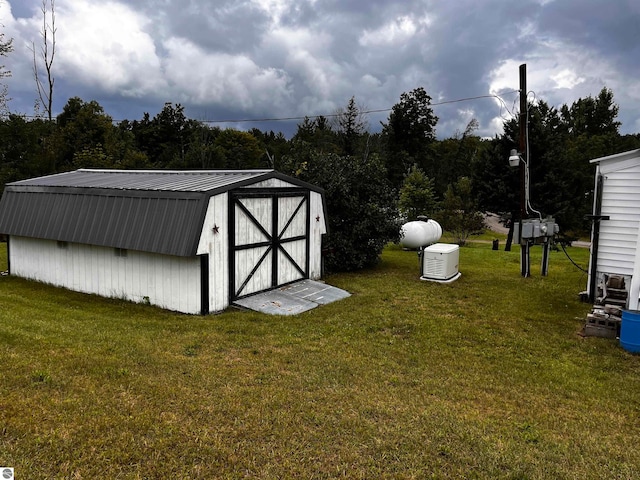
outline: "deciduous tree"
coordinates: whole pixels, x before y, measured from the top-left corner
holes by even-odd
[[[408,93],[401,94],[399,103],[393,106],[387,124],[383,124],[383,133],[386,139],[387,147],[386,151],[387,167],[391,181],[395,186],[399,186],[412,164],[417,164],[430,176],[430,170],[426,167],[430,144],[435,140],[435,127],[438,120],[431,108],[431,98],[421,86]]]
[[[187,158],[189,143],[194,129],[199,125],[198,121],[187,119],[182,104],[174,104],[168,101],[159,113],[151,119],[149,114],[145,113],[142,120],[132,121],[131,130],[135,137],[138,149],[145,153],[156,168],[170,168],[181,169],[188,168]]]
[[[77,96],[69,99],[63,110],[57,117],[57,127],[54,137],[54,142],[57,160],[52,170],[56,172],[69,170],[73,168],[96,166],[113,166],[117,161],[118,154],[117,133],[110,116],[105,113],[103,107],[94,100],[86,102]],[[91,154],[95,154],[95,160],[91,161]]]
[[[10,114],[6,119],[0,120],[0,192],[5,183],[44,175],[51,173],[54,151],[50,140],[56,127],[54,123],[39,119],[29,121],[20,115]]]
[[[224,163],[222,168],[233,169],[245,169],[265,167],[268,165],[262,165],[263,151],[257,139],[249,133],[232,129],[226,129],[221,131],[215,140],[214,144],[222,158]]]

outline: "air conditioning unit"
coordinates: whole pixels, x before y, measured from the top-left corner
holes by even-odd
[[[458,279],[461,275],[458,270],[459,266],[459,245],[437,243],[422,249],[421,260],[421,269],[422,273],[421,280],[425,280],[445,283],[449,283]]]

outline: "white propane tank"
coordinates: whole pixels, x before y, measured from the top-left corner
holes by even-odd
[[[403,247],[409,249],[417,249],[438,242],[442,235],[442,229],[438,222],[429,218],[428,220],[418,220],[405,223],[400,230],[400,242]]]

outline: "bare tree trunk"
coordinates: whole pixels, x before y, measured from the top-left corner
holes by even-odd
[[[10,99],[8,96],[8,88],[6,84],[0,84],[0,115],[8,115],[9,109],[7,104]],[[6,55],[13,51],[13,37],[7,41],[4,40],[4,33],[0,33],[0,57],[8,56]],[[11,71],[6,69],[4,65],[0,65],[0,79],[12,76],[11,75]]]
[[[52,120],[52,110],[54,83],[55,80],[52,71],[52,67],[55,55],[56,44],[55,9],[55,0],[42,0],[42,5],[41,10],[43,17],[43,26],[41,31],[42,43],[39,58],[36,53],[35,43],[32,43],[33,63],[33,70],[37,88],[39,105],[41,105],[50,121]],[[47,86],[43,85],[38,64],[39,59],[43,62],[47,80]]]

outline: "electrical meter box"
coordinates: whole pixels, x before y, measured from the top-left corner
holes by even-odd
[[[520,227],[520,222],[514,223],[514,237],[515,241],[521,244],[525,242],[542,243],[546,243],[559,232],[559,228],[554,219],[548,216],[545,220],[535,219],[523,219]]]
[[[423,249],[421,257],[421,262],[422,280],[428,280],[445,282],[454,281],[460,276],[459,271],[459,245],[449,244],[437,243]]]

